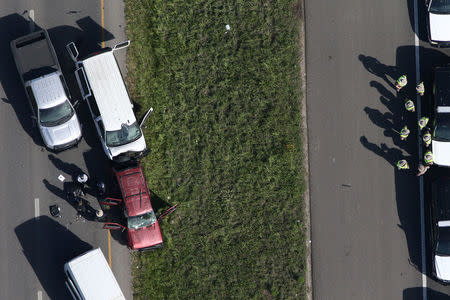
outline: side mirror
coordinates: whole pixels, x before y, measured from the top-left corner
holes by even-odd
[[[140,128],[142,129],[143,125],[150,114],[152,111],[153,113],[153,107],[150,107],[150,108],[144,116],[140,124]]]
[[[34,115],[32,115],[31,118],[33,121],[37,121],[37,117]]]
[[[79,55],[79,53],[76,46],[75,46],[74,42],[72,42],[68,44],[67,43],[66,48],[71,58],[74,62],[77,62],[77,59]]]
[[[126,228],[126,227],[120,224],[111,222],[109,222],[104,224],[103,229],[116,230],[120,230],[124,231]]]
[[[128,41],[125,41],[115,45],[112,50],[113,50],[113,51],[122,49],[128,47],[130,44],[130,40],[126,40]]]

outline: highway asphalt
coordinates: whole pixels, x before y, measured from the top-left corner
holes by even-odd
[[[423,292],[419,182],[415,174],[418,157],[416,114],[406,112],[403,106],[405,97],[415,98],[415,41],[414,0],[401,1],[315,0],[305,2],[306,34],[307,107],[309,144],[312,242],[313,299],[422,299]],[[427,90],[431,90],[431,71],[433,67],[449,63],[450,51],[433,48],[426,42],[426,27],[423,1],[418,1],[420,75],[425,81]],[[450,287],[441,285],[429,277],[430,267],[428,262],[425,280],[427,299],[449,299]],[[407,73],[409,85],[401,94],[396,93],[393,84],[396,78]],[[413,172],[397,171],[394,165],[401,157],[411,161]],[[404,124],[413,129],[407,141],[400,141],[397,133]],[[429,112],[429,96],[422,99],[424,114]]]
[[[2,139],[0,146],[0,164],[3,174],[0,178],[0,240],[0,299],[68,299],[69,295],[64,285],[63,270],[64,262],[92,248],[100,247],[108,261],[110,251],[112,268],[127,299],[132,299],[129,250],[115,234],[110,239],[110,249],[107,231],[102,229],[99,223],[88,221],[76,221],[74,208],[62,197],[64,185],[57,177],[62,174],[68,182],[81,171],[88,172],[91,178],[105,180],[107,176],[108,164],[97,138],[85,103],[80,103],[76,109],[83,127],[83,139],[78,147],[57,154],[49,152],[43,147],[37,128],[32,127],[31,113],[12,58],[8,43],[13,39],[28,33],[33,27],[29,21],[30,14],[34,16],[36,29],[43,28],[48,30],[73,95],[79,99],[73,76],[73,64],[63,48],[67,42],[75,41],[82,54],[100,48],[103,36],[107,47],[125,39],[123,1],[105,1],[103,14],[101,8],[101,0],[86,0],[74,1],[64,0],[54,1],[0,0],[0,100],[0,135]],[[62,207],[62,218],[51,218],[48,207],[56,203]],[[119,63],[125,76],[125,52],[118,52]],[[102,23],[105,29],[102,34]]]

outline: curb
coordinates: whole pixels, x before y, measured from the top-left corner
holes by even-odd
[[[299,60],[301,76],[301,91],[303,91],[302,96],[300,99],[302,121],[301,128],[303,141],[302,148],[304,155],[303,167],[305,171],[305,175],[304,178],[306,187],[303,199],[304,213],[303,212],[304,222],[304,231],[306,242],[306,253],[305,262],[306,266],[305,275],[306,299],[311,300],[313,299],[312,277],[312,266],[311,233],[310,196],[309,187],[310,183],[309,176],[309,155],[308,138],[307,115],[306,78],[305,43],[305,0],[298,0],[298,14],[300,19],[299,34],[299,43],[300,49]]]

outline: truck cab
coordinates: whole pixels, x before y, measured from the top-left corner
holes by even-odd
[[[52,150],[63,150],[76,145],[81,138],[81,127],[74,108],[71,102],[71,97],[63,75],[54,49],[47,32],[44,29],[19,38],[11,42],[11,48],[14,59],[32,111],[32,119],[36,122],[43,140],[46,147]]]

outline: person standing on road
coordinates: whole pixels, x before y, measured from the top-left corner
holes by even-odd
[[[424,83],[422,82],[421,82],[416,86],[416,89],[417,93],[421,96],[423,96],[425,91],[424,87]]]
[[[425,134],[423,136],[423,141],[425,146],[428,147],[430,146],[432,140],[431,133],[427,130]]]
[[[428,124],[429,118],[425,116],[424,116],[420,118],[418,122],[419,129],[421,130]]]
[[[400,136],[401,140],[406,140],[409,134],[410,134],[410,130],[408,129],[406,125],[401,129],[400,134]]]
[[[415,106],[412,100],[408,99],[406,99],[405,102],[405,107],[407,111],[411,112],[415,112]]]
[[[399,77],[396,82],[395,86],[397,90],[398,93],[403,87],[405,87],[407,84],[407,76],[405,75],[403,75]]]
[[[424,161],[426,165],[432,165],[433,163],[433,155],[431,151],[429,149],[426,153],[425,151],[424,157]]]
[[[398,170],[407,169],[409,169],[409,165],[407,161],[405,159],[401,159],[403,160],[399,160],[397,163],[397,166]]]
[[[88,184],[89,180],[89,178],[87,174],[83,173],[77,176],[77,181],[83,192],[84,193],[86,193],[86,188]]]
[[[427,172],[427,170],[432,166],[428,165],[419,164],[418,168],[418,172],[416,176],[421,176]]]

